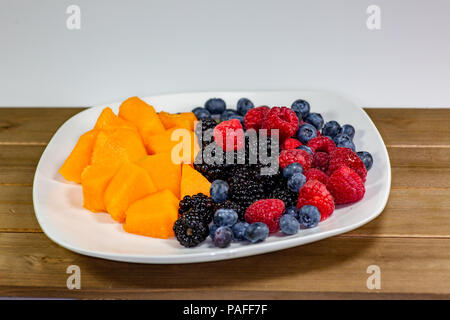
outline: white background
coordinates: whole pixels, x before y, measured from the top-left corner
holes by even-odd
[[[450,0],[340,0],[269,1],[255,0],[154,0],[150,1],[46,0],[0,0],[0,106],[88,106],[122,100],[131,95],[148,95],[174,92],[214,90],[317,89],[332,90],[351,98],[364,107],[450,107]],[[70,31],[66,27],[66,9],[71,3],[81,7],[81,30]],[[367,8],[371,3],[381,7],[381,31],[371,31],[366,28]]]

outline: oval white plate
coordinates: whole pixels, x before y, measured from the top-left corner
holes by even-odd
[[[215,248],[209,239],[196,248],[187,249],[179,245],[176,239],[163,240],[126,233],[120,224],[113,221],[107,213],[92,213],[82,207],[82,193],[81,186],[67,182],[58,174],[58,170],[72,149],[80,135],[93,127],[99,114],[105,106],[92,107],[77,114],[64,123],[51,139],[38,164],[33,184],[33,199],[36,217],[44,233],[56,243],[68,249],[81,254],[113,260],[141,263],[189,263],[220,260],[254,255],[283,249],[316,241],[353,230],[377,217],[385,207],[389,195],[391,179],[391,170],[387,150],[377,129],[364,111],[349,101],[337,95],[321,92],[283,91],[273,92],[206,92],[163,95],[143,98],[157,109],[172,112],[190,111],[193,107],[201,105],[210,97],[219,97],[224,99],[230,108],[235,108],[237,100],[242,97],[247,97],[257,105],[282,106],[290,106],[293,101],[299,98],[309,101],[313,112],[321,113],[326,121],[335,120],[342,124],[349,123],[356,128],[355,142],[357,149],[372,152],[374,164],[367,177],[366,193],[362,201],[351,205],[338,207],[332,216],[315,228],[301,231],[293,236],[272,235],[266,241],[257,244],[235,243],[224,249]],[[113,103],[108,105],[117,113],[120,103]]]

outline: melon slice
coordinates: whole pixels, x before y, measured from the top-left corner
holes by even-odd
[[[126,161],[122,165],[109,184],[104,194],[104,203],[108,213],[110,214],[113,219],[119,222],[125,221],[125,212],[131,203],[143,198],[148,195],[157,191],[157,189],[147,172],[142,168],[135,164]]]
[[[95,164],[98,163],[102,163],[108,165],[112,165],[113,163],[120,164],[123,160],[128,160],[132,162],[139,160],[147,155],[146,150],[138,133],[133,130],[125,128],[118,128],[114,130],[103,130],[99,132],[93,149],[91,163]]]
[[[123,119],[118,116],[114,113],[110,107],[107,107],[102,111],[98,118],[94,128],[96,129],[103,130],[108,130],[120,128],[126,128],[134,130],[137,130],[136,126],[130,122]]]
[[[124,119],[132,123],[137,127],[142,138],[145,144],[148,137],[155,134],[161,133],[165,131],[165,129],[154,108],[150,105],[143,101],[137,97],[131,97],[122,103],[119,109],[119,116]]]
[[[162,133],[148,137],[146,146],[149,154],[171,153],[173,159],[178,159],[177,163],[193,163],[199,150],[198,142],[193,131],[180,128],[171,128]]]
[[[152,180],[155,184],[158,190],[169,189],[176,197],[180,196],[181,168],[181,164],[176,164],[172,161],[170,153],[160,153],[153,155],[149,155],[137,162],[137,164],[146,170],[149,174]]]
[[[118,166],[114,164],[113,165],[103,164],[91,164],[85,168],[82,174],[81,182],[83,194],[83,207],[93,212],[106,212],[106,208],[104,202],[104,194],[107,187],[113,177],[118,170]]]
[[[98,134],[98,130],[92,130],[85,133],[81,136],[73,149],[68,157],[60,168],[59,173],[67,180],[72,181],[77,183],[81,183],[81,175],[85,167],[90,164],[94,145]]]
[[[210,193],[210,188],[211,184],[203,175],[187,164],[182,164],[182,173],[180,191],[180,199],[187,195],[191,196],[200,193],[202,193],[209,197]]]
[[[131,204],[126,213],[126,220],[123,227],[126,232],[152,237],[165,239],[174,236],[173,226],[178,217],[178,199],[168,190],[166,189],[152,194]]]
[[[163,125],[164,125],[165,129],[178,128],[184,128],[190,130],[194,130],[193,126],[193,122],[192,122],[184,116],[180,114],[173,114],[162,111],[158,115]]]

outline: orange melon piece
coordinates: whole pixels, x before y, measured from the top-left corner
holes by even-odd
[[[148,137],[155,134],[161,133],[165,131],[165,129],[153,106],[148,104],[137,97],[131,97],[122,103],[119,109],[119,116],[124,119],[132,123],[137,127],[142,138],[145,144]]]
[[[114,130],[103,130],[99,132],[93,149],[91,163],[102,163],[108,165],[112,165],[113,163],[120,164],[123,160],[128,160],[132,162],[139,160],[147,155],[146,150],[138,133],[134,130],[123,128],[118,128]]]
[[[158,115],[165,128],[165,129],[178,128],[184,128],[190,130],[194,130],[193,125],[191,121],[180,114],[173,114],[162,111]]]
[[[193,131],[180,128],[173,128],[167,130],[163,133],[148,137],[147,144],[147,149],[150,154],[167,153],[171,153],[173,152],[176,157],[180,158],[180,161],[184,163],[193,163],[196,155],[199,150],[198,142]],[[184,152],[185,149],[190,151]]]
[[[104,195],[105,191],[111,180],[117,171],[118,170],[118,166],[114,164],[113,165],[101,164],[92,164],[85,168],[82,174],[81,180],[83,195],[83,207],[93,212],[106,212],[106,208],[104,202]]]
[[[171,191],[176,197],[180,196],[181,168],[181,164],[176,164],[172,161],[170,153],[160,153],[153,155],[149,155],[137,162],[137,164],[146,170],[155,184],[158,190],[162,190],[167,189]]]
[[[90,164],[94,145],[98,134],[98,130],[92,130],[85,133],[81,136],[73,149],[68,157],[60,168],[59,173],[67,180],[79,183],[81,182],[81,175],[85,167]]]
[[[118,116],[114,113],[110,107],[107,107],[102,111],[98,118],[94,128],[97,129],[102,130],[109,130],[119,128],[126,128],[134,130],[137,130],[136,126],[130,122],[123,119]]]
[[[104,194],[104,203],[108,213],[110,214],[113,219],[119,222],[125,221],[125,213],[131,203],[143,198],[152,193],[156,192],[157,189],[147,172],[142,168],[135,164],[125,161],[114,176],[107,187]]]
[[[170,237],[174,236],[173,225],[178,217],[178,199],[168,190],[163,190],[158,192],[157,192],[131,204],[126,213],[126,220],[123,227],[126,232],[147,236],[166,239]]]
[[[180,199],[187,195],[191,196],[198,193],[202,193],[208,196],[210,195],[210,188],[211,184],[203,175],[187,164],[182,164],[182,173],[180,189],[181,194],[180,195]]]

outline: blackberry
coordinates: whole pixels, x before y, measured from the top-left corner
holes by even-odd
[[[211,182],[218,179],[227,181],[229,173],[229,169],[230,165],[226,164],[226,156],[224,152],[223,154],[222,163],[206,163],[204,158],[200,158],[205,154],[203,149],[198,153],[194,163],[194,168],[204,176]],[[212,151],[212,156],[215,156],[215,151]],[[217,148],[221,148],[218,145]],[[214,143],[216,142],[211,142]]]
[[[244,217],[245,211],[246,208],[238,204],[238,203],[227,200],[227,201],[220,203],[216,204],[216,210],[221,209],[231,209],[235,210],[238,214],[238,216],[239,220],[244,221],[245,221]]]
[[[249,205],[256,201],[264,198],[264,190],[261,184],[251,180],[235,179],[230,185],[231,195],[230,199],[246,209]]]
[[[186,247],[192,247],[196,246],[202,242],[207,238],[209,234],[209,230],[208,225],[204,222],[200,216],[196,214],[188,213],[180,217],[174,224],[173,229],[176,237],[180,244]]]
[[[271,157],[272,155],[278,157],[280,151],[279,144],[277,149],[275,146],[275,143],[272,137],[268,137],[263,135],[258,135],[257,140],[253,139],[246,135],[245,138],[245,157],[246,164],[256,165],[261,164],[260,159],[262,157]],[[265,147],[261,146],[261,144],[265,144]],[[259,152],[262,151],[262,154]]]
[[[211,222],[215,211],[215,204],[212,198],[208,197],[201,193],[192,196],[185,196],[179,203],[179,207],[178,212],[179,216],[196,213],[194,214],[197,215],[206,223]]]
[[[273,172],[273,169],[268,169],[272,171],[267,174],[261,174],[261,169],[265,167],[265,166],[260,164],[255,167],[254,173],[254,177],[253,179],[259,182],[263,187],[265,194],[270,194],[274,189],[278,188],[284,184],[284,180],[283,180],[281,172],[278,167],[277,171]]]
[[[282,188],[276,188],[278,189],[274,189],[272,193],[270,194],[270,198],[274,199],[278,199],[282,200],[285,204],[286,209],[287,207],[296,206],[297,204],[298,197],[298,193]]]
[[[217,122],[217,121],[211,118],[205,118],[207,119],[203,119],[197,123],[197,125],[195,129],[195,133],[197,137],[198,141],[201,136],[202,140],[202,148],[203,148],[213,141],[213,136],[211,135],[210,139],[204,139],[204,132],[210,129],[212,129],[216,127],[218,123]]]
[[[241,181],[250,180],[254,180],[255,175],[254,169],[252,166],[246,165],[235,165],[230,168],[229,173],[229,177],[228,182],[229,184]]]

